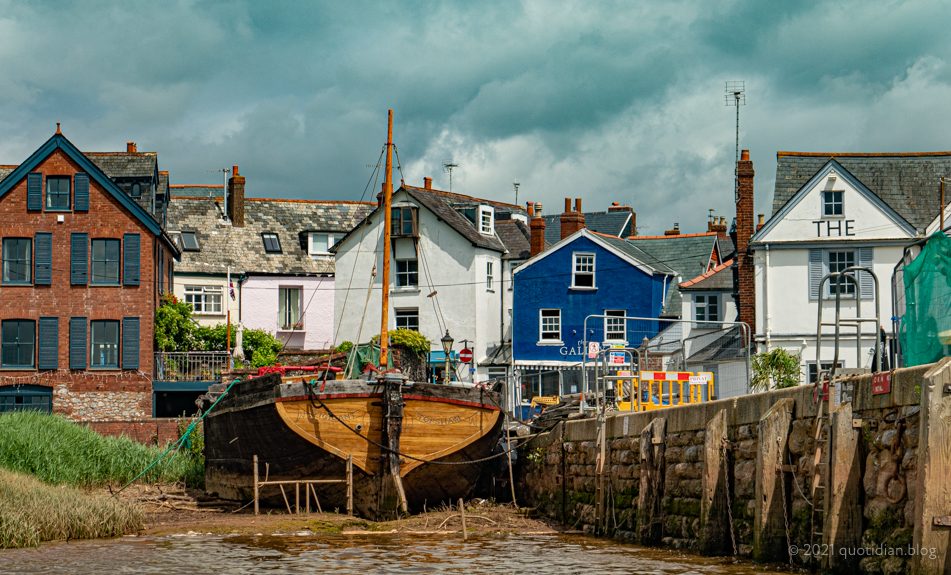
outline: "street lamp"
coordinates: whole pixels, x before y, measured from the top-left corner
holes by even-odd
[[[454,342],[453,338],[449,335],[448,328],[445,334],[441,341],[445,356],[444,384],[448,385],[449,381],[450,365],[450,355],[452,350],[452,346]]]

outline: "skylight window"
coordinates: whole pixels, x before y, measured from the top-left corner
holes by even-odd
[[[200,247],[198,241],[197,236],[195,232],[190,232],[182,231],[181,234],[181,243],[183,251],[200,251]]]
[[[262,237],[264,242],[265,253],[282,253],[282,251],[278,235],[275,233],[262,233]]]

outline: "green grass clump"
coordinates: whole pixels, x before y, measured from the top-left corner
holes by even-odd
[[[87,427],[68,420],[61,416],[26,411],[0,414],[0,467],[33,476],[52,485],[64,484],[87,487],[109,484],[124,484],[134,479],[165,451],[166,447],[147,446],[125,437],[115,438],[102,436]],[[204,461],[202,457],[183,450],[166,455],[139,480],[149,482],[165,482],[184,481],[190,487],[204,487]]]
[[[54,487],[29,476],[0,469],[0,549],[36,546],[42,541],[110,537],[133,533],[142,528],[143,520],[141,511],[135,506],[107,496],[91,495],[77,488],[65,486]]]

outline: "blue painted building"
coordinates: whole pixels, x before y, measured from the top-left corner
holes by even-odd
[[[628,241],[582,229],[517,267],[513,276],[513,357],[520,379],[521,401],[528,402],[534,395],[560,395],[580,392],[582,384],[581,362],[586,351],[584,347],[585,318],[592,315],[610,316],[588,322],[588,341],[599,341],[602,345],[619,344],[638,347],[644,334],[650,337],[657,333],[661,322],[626,321],[626,317],[657,318],[661,315],[668,292],[675,283],[677,272]]]

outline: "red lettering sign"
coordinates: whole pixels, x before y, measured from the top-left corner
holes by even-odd
[[[872,381],[872,385],[873,395],[877,395],[890,393],[891,372],[882,372],[873,374]]]

